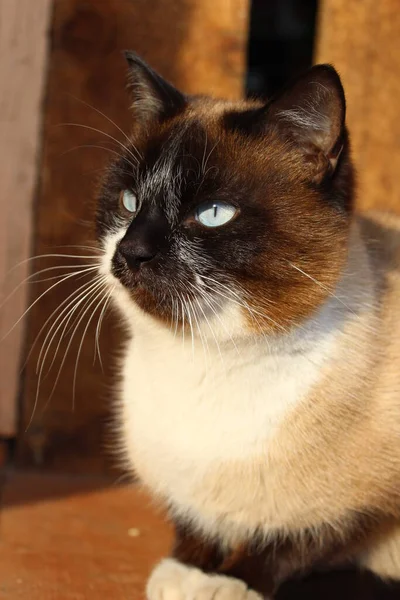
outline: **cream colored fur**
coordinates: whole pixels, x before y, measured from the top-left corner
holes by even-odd
[[[153,600],[262,600],[262,596],[253,591],[248,589],[242,581],[229,577],[205,574],[201,570],[183,565],[174,559],[165,559],[159,563],[152,573],[147,585],[147,599]]]
[[[120,425],[128,461],[154,495],[167,502],[178,515],[188,517],[204,532],[230,543],[245,541],[257,530],[262,530],[266,538],[289,531],[300,536],[306,527],[317,530],[325,522],[339,528],[353,511],[373,506],[396,514],[400,476],[400,273],[395,235],[381,237],[381,231],[373,225],[357,222],[352,229],[347,266],[335,292],[310,320],[288,334],[258,339],[242,336],[244,316],[236,306],[228,306],[212,324],[219,347],[210,333],[210,326],[203,324],[202,337],[182,339],[134,306],[126,291],[108,272],[116,241],[125,232],[116,232],[107,242],[103,268],[115,287],[114,296],[134,335],[127,346],[122,366]],[[360,558],[360,563],[384,575],[400,575],[400,535],[392,533]],[[363,234],[374,235],[377,243],[365,244]],[[159,596],[150,593],[150,600]]]

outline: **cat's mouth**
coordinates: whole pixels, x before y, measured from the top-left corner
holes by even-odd
[[[208,323],[221,312],[226,304],[227,299],[220,295],[216,295],[207,285],[206,280],[200,282],[200,276],[189,271],[172,271],[166,268],[162,263],[144,264],[138,269],[130,269],[124,260],[119,256],[117,251],[111,262],[111,270],[113,277],[117,279],[129,294],[132,301],[145,312],[163,322],[170,327],[188,327],[192,324]]]
[[[148,264],[144,263],[138,268],[130,268],[122,257],[117,252],[114,256],[111,263],[111,270],[112,274],[128,292],[133,302],[144,311],[168,323],[182,321],[181,308],[197,302],[194,283],[194,278],[187,273],[171,273],[159,263]]]

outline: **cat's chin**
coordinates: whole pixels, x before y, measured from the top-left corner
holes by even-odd
[[[172,318],[172,308],[169,302],[165,302],[165,295],[162,299],[162,295],[151,289],[139,280],[133,285],[130,285],[127,290],[133,303],[140,309],[147,314],[166,324],[170,325]]]

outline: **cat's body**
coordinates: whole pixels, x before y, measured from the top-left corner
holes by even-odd
[[[286,260],[285,269],[296,276],[286,320],[277,310],[278,299],[252,304],[222,278],[216,300],[190,298],[192,311],[182,305],[183,290],[171,304],[169,320],[164,313],[169,294],[149,300],[148,288],[132,288],[121,263],[115,263],[111,277],[115,298],[131,332],[123,357],[118,421],[126,458],[146,487],[167,506],[179,532],[174,560],[165,561],[155,570],[148,587],[149,600],[196,600],[257,598],[239,579],[266,596],[285,578],[318,565],[336,564],[349,559],[386,577],[400,578],[400,224],[390,219],[391,234],[375,217],[371,220],[352,218],[348,226],[323,235],[312,230],[307,234],[322,238],[317,276],[303,269],[307,262]],[[105,248],[103,271],[107,276],[118,244],[126,242],[126,226],[118,220],[103,243]],[[188,263],[193,262],[193,250],[188,243],[178,250]],[[191,286],[216,280],[201,271]],[[339,180],[341,189],[346,183],[346,162]],[[326,152],[335,170],[337,154]],[[305,258],[307,245],[305,241],[297,257]],[[323,213],[314,221],[323,225]],[[198,569],[217,574],[211,578]],[[318,164],[314,182],[320,181]],[[269,320],[275,325],[268,331]]]

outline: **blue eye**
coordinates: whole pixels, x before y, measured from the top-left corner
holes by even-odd
[[[129,190],[124,190],[121,194],[121,201],[123,206],[128,212],[132,213],[136,213],[138,209],[138,204],[137,197]]]
[[[221,226],[231,221],[238,211],[234,206],[221,202],[210,202],[197,208],[195,216],[197,221],[206,227],[212,228]]]

